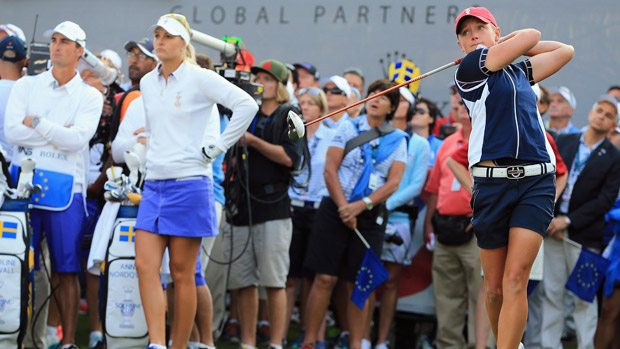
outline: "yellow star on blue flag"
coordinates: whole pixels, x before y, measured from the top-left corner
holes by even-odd
[[[130,226],[124,225],[120,227],[119,240],[119,241],[124,242],[135,242],[135,231],[133,226]]]
[[[569,290],[582,299],[589,302],[593,302],[594,299],[609,265],[610,261],[600,255],[582,247],[578,260],[565,286]]]
[[[351,299],[360,309],[363,309],[366,301],[372,292],[382,283],[389,278],[389,274],[376,254],[369,248],[367,250],[358,273]]]
[[[18,224],[15,222],[0,221],[0,238],[5,239],[15,239],[17,238],[18,228]]]

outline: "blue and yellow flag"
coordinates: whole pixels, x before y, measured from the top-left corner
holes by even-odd
[[[119,241],[124,242],[135,242],[135,234],[134,227],[125,225],[120,227],[119,240]]]
[[[389,278],[389,274],[376,254],[369,248],[368,248],[365,255],[358,273],[351,299],[360,309],[363,309],[366,301],[372,292],[382,283]]]
[[[390,64],[388,71],[388,76],[389,80],[393,81],[399,84],[404,82],[409,81],[416,77],[420,75],[420,70],[413,62],[406,60],[400,60]],[[421,79],[408,85],[409,90],[414,94],[418,91],[420,84]]]
[[[578,260],[567,282],[565,287],[580,298],[589,302],[593,302],[594,299],[609,265],[610,261],[597,254],[582,247]]]
[[[35,169],[35,173],[33,179],[33,185],[41,184],[42,194],[31,194],[31,203],[36,206],[43,206],[53,208],[66,208],[71,201],[73,194],[73,187],[74,183],[72,175],[52,171],[41,169]],[[15,183],[18,183],[19,166],[11,166],[11,175]]]
[[[18,224],[15,222],[0,221],[0,238],[9,239],[15,239],[17,238],[18,228]]]

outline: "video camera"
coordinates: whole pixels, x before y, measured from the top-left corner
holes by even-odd
[[[225,38],[221,40],[201,32],[191,29],[191,40],[197,43],[211,48],[220,52],[220,56],[221,64],[216,66],[216,70],[220,75],[246,92],[253,97],[259,107],[262,103],[262,97],[263,85],[250,82],[251,76],[251,72],[236,69],[238,65],[246,65],[244,56],[240,54],[240,45],[241,39],[237,38]],[[241,63],[237,60],[241,59]]]

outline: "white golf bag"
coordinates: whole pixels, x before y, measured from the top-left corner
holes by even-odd
[[[138,206],[121,206],[116,220],[113,227],[113,233],[108,245],[105,261],[101,267],[102,282],[100,287],[101,293],[100,311],[106,348],[144,348],[149,344],[148,330],[140,296],[138,277],[135,265],[135,233],[134,228]]]
[[[28,219],[28,208],[29,200],[6,200],[0,209],[0,348],[20,348],[28,327],[29,322],[32,316],[33,295],[33,279],[34,255],[31,244],[32,232]]]

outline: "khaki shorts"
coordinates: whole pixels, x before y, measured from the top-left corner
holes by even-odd
[[[231,268],[228,289],[237,289],[252,286],[262,286],[270,288],[285,288],[290,263],[289,256],[289,251],[292,235],[292,222],[290,218],[286,218],[257,224],[252,226],[250,238],[248,242],[249,226],[227,226],[222,229],[223,252],[227,261],[231,254],[231,233],[232,235],[232,256],[233,262]]]

